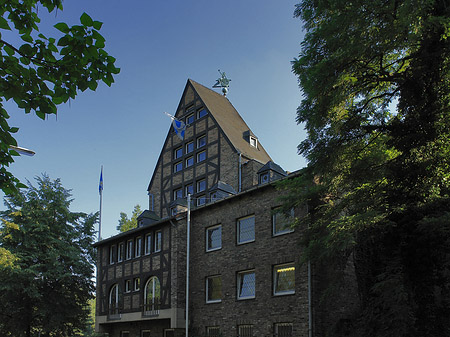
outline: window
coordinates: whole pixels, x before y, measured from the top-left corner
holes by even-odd
[[[109,297],[109,315],[113,316],[118,315],[120,315],[119,309],[121,297],[121,293],[118,284],[114,284],[111,288],[110,290]]]
[[[129,240],[128,239],[127,244],[126,259],[128,260],[132,258],[133,250],[133,240]]]
[[[249,142],[251,146],[256,148],[257,146],[257,138],[250,136],[249,141]]]
[[[208,277],[206,279],[206,302],[209,303],[214,303],[221,302],[222,294],[222,280],[220,275],[216,275],[218,276],[214,276]]]
[[[238,273],[237,282],[238,287],[237,292],[237,298],[240,299],[246,299],[255,298],[255,272],[256,271],[252,270],[250,271],[246,271]]]
[[[212,327],[206,327],[206,336],[209,337],[219,337],[221,336],[220,332],[220,328],[216,326]]]
[[[197,197],[197,206],[200,206],[206,204],[206,197],[205,195],[201,195]]]
[[[194,192],[193,184],[187,184],[185,187],[185,189],[186,195],[191,194],[191,196]]]
[[[202,137],[197,138],[197,148],[198,148],[202,147],[206,145],[206,136],[202,136]]]
[[[211,227],[206,230],[206,251],[213,251],[221,248],[221,244],[222,234],[221,225]]]
[[[269,179],[270,177],[269,172],[264,172],[266,173],[262,173],[259,178],[259,183],[262,184],[268,183],[270,179]]]
[[[190,114],[192,115],[188,115],[186,118],[186,123],[184,124],[188,125],[193,123],[195,119],[195,118],[194,114]]]
[[[206,151],[202,151],[198,153],[197,154],[197,162],[201,162],[205,160],[206,160]]]
[[[124,243],[120,243],[118,246],[118,262],[122,262],[124,257]]]
[[[253,337],[253,325],[239,325],[238,328],[239,333],[239,337]]]
[[[129,331],[121,331],[120,337],[130,337],[130,335]]]
[[[201,192],[205,191],[206,187],[206,181],[207,180],[203,179],[197,182],[197,192]]]
[[[210,193],[210,199],[211,201],[215,201],[218,200],[217,193],[218,192],[214,192]]]
[[[273,290],[274,295],[278,295],[293,294],[295,293],[295,268],[294,263],[285,264],[276,266],[274,268],[273,283],[274,281]]]
[[[191,156],[187,158],[186,158],[185,162],[185,166],[186,168],[192,166],[194,163],[194,158],[195,157]]]
[[[248,216],[237,220],[237,244],[241,244],[254,241],[255,239],[255,218],[253,214],[252,216]]]
[[[109,262],[110,264],[114,264],[116,260],[116,247],[117,246],[113,245],[111,246],[110,247],[109,258]]]
[[[174,164],[173,167],[173,172],[175,173],[181,171],[183,166],[181,161],[179,162]]]
[[[173,200],[181,199],[183,196],[183,192],[182,188],[177,188],[179,189],[174,189],[173,194]]]
[[[197,118],[199,119],[207,115],[207,112],[205,108],[202,108],[198,110],[197,113]]]
[[[125,280],[125,292],[127,293],[131,292],[131,280]]]
[[[150,332],[150,330],[142,330],[141,333],[141,337],[151,337]]]
[[[154,251],[157,252],[161,251],[162,241],[162,232],[160,231],[156,231],[155,236],[155,242]]]
[[[177,148],[176,148],[173,153],[173,158],[176,159],[181,158],[183,154],[183,148],[181,147]]]
[[[293,220],[294,215],[294,211],[292,208],[289,215],[287,216],[283,213],[282,213],[280,208],[277,208],[272,211],[274,212],[272,216],[273,230],[273,234],[274,236],[293,232],[293,228],[290,228],[290,224]]]
[[[144,293],[144,310],[147,312],[152,311],[159,310],[160,304],[160,293],[161,293],[159,280],[156,276],[152,276],[147,282],[145,286]]]
[[[136,237],[135,250],[135,257],[139,257],[141,256],[142,246],[142,239],[143,238],[139,237],[137,239]]]
[[[140,289],[140,278],[134,278],[133,283],[133,290],[135,291],[139,291]]]
[[[151,234],[147,234],[145,237],[145,254],[147,255],[151,253],[152,247],[152,236]]]
[[[291,323],[275,323],[274,328],[275,336],[278,337],[292,337],[293,335],[293,324]]]
[[[194,142],[192,141],[186,144],[186,154],[191,153],[193,150],[194,152]]]

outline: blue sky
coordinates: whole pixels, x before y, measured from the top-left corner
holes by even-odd
[[[291,70],[291,61],[298,56],[303,35],[301,21],[293,17],[295,1],[245,0],[216,1],[212,0],[155,0],[151,1],[85,0],[64,0],[64,11],[47,15],[42,14],[42,32],[48,36],[57,34],[52,25],[61,21],[77,25],[82,12],[87,12],[93,19],[104,22],[100,32],[106,39],[106,50],[117,59],[116,65],[122,69],[112,86],[100,85],[96,92],[87,91],[79,94],[74,101],[60,107],[57,118],[53,116],[43,121],[33,114],[26,115],[11,104],[6,106],[11,116],[9,124],[21,128],[16,136],[19,145],[36,151],[35,157],[18,157],[10,169],[21,180],[31,179],[44,172],[54,179],[60,177],[64,188],[72,189],[73,199],[71,211],[96,212],[99,207],[98,185],[101,165],[103,165],[104,187],[102,221],[102,238],[117,234],[116,228],[121,210],[130,215],[134,205],[140,204],[144,209],[148,208],[147,188],[171,123],[164,111],[174,115],[188,77],[210,88],[219,76],[218,69],[225,71],[231,82],[228,98],[247,123],[276,163],[291,172],[305,166],[306,162],[297,152],[296,147],[305,137],[305,131],[295,121],[296,110],[302,97],[297,80]]]

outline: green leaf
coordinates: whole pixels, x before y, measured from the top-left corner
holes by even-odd
[[[20,38],[26,42],[32,43],[33,42],[33,38],[28,34],[25,34],[21,36],[22,37]]]
[[[14,49],[7,45],[5,45],[3,49],[4,49],[9,56],[13,56],[15,53]]]
[[[1,17],[0,18],[0,29],[12,30],[11,29],[9,25],[8,22],[5,18]]]
[[[86,27],[90,27],[93,26],[93,21],[91,17],[88,14],[84,13],[83,13],[80,18],[80,22]]]
[[[69,33],[70,29],[68,25],[66,23],[62,22],[58,23],[53,26],[60,31],[66,34]]]
[[[94,21],[93,24],[93,28],[97,30],[100,30],[103,24],[102,22],[98,21]]]

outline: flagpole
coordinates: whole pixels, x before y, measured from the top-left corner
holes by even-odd
[[[101,167],[101,171],[99,187],[100,200],[99,213],[99,224],[98,237],[98,241],[102,240],[101,239],[101,224],[102,206],[102,201],[103,183],[103,176],[102,178],[103,164]]]

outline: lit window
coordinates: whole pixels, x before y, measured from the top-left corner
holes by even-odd
[[[198,148],[202,147],[206,145],[206,136],[201,136],[203,137],[199,137],[197,140],[197,148]]]
[[[274,330],[275,332],[275,336],[286,337],[292,337],[293,335],[293,324],[291,323],[275,323]]]
[[[238,287],[237,296],[238,299],[247,299],[254,298],[255,296],[255,272],[256,271],[252,270],[251,271],[247,271],[238,273],[238,278],[237,283]]]
[[[133,240],[128,240],[127,243],[126,258],[127,260],[132,258],[133,250]]]
[[[185,162],[185,166],[186,168],[192,166],[194,163],[194,157],[192,156],[187,158],[186,158]]]
[[[126,293],[131,292],[131,280],[125,280],[125,291]]]
[[[152,236],[151,234],[147,234],[145,237],[145,254],[147,255],[151,253],[152,245]]]
[[[238,244],[240,244],[254,241],[255,239],[255,218],[252,214],[252,216],[245,217],[237,220],[237,240]]]
[[[193,150],[194,152],[194,142],[192,141],[186,144],[186,154],[191,153]]]
[[[134,282],[134,286],[133,290],[135,291],[139,291],[140,289],[140,278],[134,278],[133,284]]]
[[[206,160],[206,151],[202,151],[198,153],[197,154],[197,162],[201,162],[205,160]]]
[[[117,260],[118,262],[122,262],[123,261],[124,253],[124,243],[120,243],[118,246],[118,256]]]
[[[206,336],[209,337],[218,337],[222,336],[220,332],[220,328],[216,326],[212,327],[206,327]]]
[[[156,231],[155,236],[155,242],[154,251],[157,252],[161,251],[162,241],[162,232],[160,231]]]
[[[140,257],[141,255],[142,243],[142,239],[143,238],[139,237],[137,239],[136,237],[135,250],[135,257]]]
[[[239,325],[238,327],[239,333],[239,337],[253,337],[253,325]]]
[[[272,212],[276,212],[272,215],[273,230],[273,234],[274,236],[293,232],[293,230],[290,226],[293,220],[294,215],[294,211],[292,208],[289,215],[287,216],[283,213],[281,213],[280,209],[276,209]]]
[[[194,192],[193,184],[189,184],[185,186],[186,195],[191,194],[191,196]]]
[[[203,179],[197,182],[197,192],[201,192],[205,191],[206,187],[206,181],[207,180]]]
[[[160,282],[159,280],[156,276],[152,276],[147,282],[145,286],[144,293],[144,300],[145,312],[150,312],[154,311],[159,310],[160,306],[160,293],[161,295]]]
[[[175,173],[181,171],[183,166],[182,163],[183,162],[177,162],[179,163],[175,163],[173,166],[173,172]]]
[[[110,249],[109,256],[110,264],[114,264],[116,260],[116,247],[117,246],[113,245],[109,247],[111,248]]]
[[[221,248],[222,233],[221,226],[221,225],[216,225],[218,226],[211,227],[206,230],[206,250],[209,251],[213,251]]]
[[[193,123],[195,119],[195,118],[194,114],[190,114],[192,115],[188,115],[186,118],[186,123],[184,124],[188,125]]]
[[[256,147],[257,147],[257,138],[250,136],[249,141],[251,146]]]
[[[197,206],[200,206],[206,204],[206,196],[204,195],[200,195],[202,196],[198,196],[197,199]]]
[[[181,158],[183,154],[183,150],[182,147],[180,147],[174,150],[174,159],[176,159]]]
[[[197,112],[197,116],[198,116],[197,118],[199,119],[207,115],[207,112],[205,108],[201,108],[203,109],[199,109]]]
[[[183,192],[182,188],[178,188],[173,191],[173,200],[181,199],[183,197],[183,193],[181,192]]]
[[[274,271],[273,280],[274,281],[273,290],[274,295],[278,295],[293,294],[295,293],[295,267],[293,263],[288,264],[280,265],[274,267]]]
[[[222,294],[222,283],[221,276],[220,275],[216,276],[206,277],[206,302],[209,303],[214,303],[221,302]]]

